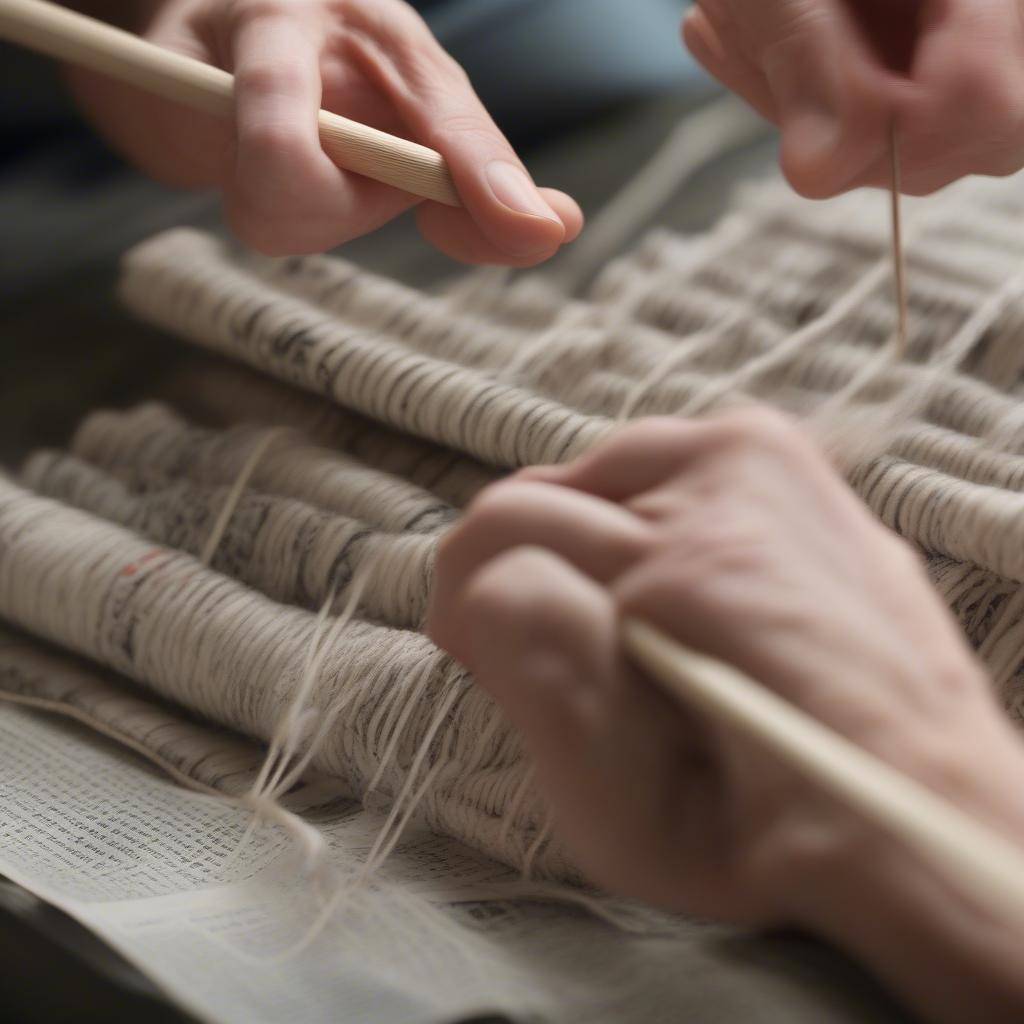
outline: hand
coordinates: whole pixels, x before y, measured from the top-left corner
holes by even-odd
[[[783,130],[782,165],[792,185],[806,196],[823,197],[864,185],[886,186],[889,181],[889,125],[897,125],[905,192],[927,195],[968,174],[1006,175],[1024,167],[1024,6],[1020,0],[698,0],[684,21],[684,38],[693,55],[715,76]]]
[[[418,201],[414,197],[340,169],[321,151],[315,118],[320,107],[439,149],[447,159],[465,210],[425,202],[416,211],[421,232],[440,250],[461,261],[525,266],[541,262],[578,234],[583,220],[576,203],[560,192],[537,188],[510,146],[488,116],[459,66],[445,53],[418,15],[402,0],[160,0],[142,33],[155,43],[232,71],[236,78],[236,124],[195,112],[85,71],[69,72],[79,101],[99,129],[134,162],[157,179],[184,187],[215,186],[223,189],[228,223],[242,242],[274,255],[324,250],[375,229]]]
[[[924,1004],[956,1005],[935,981],[924,945],[917,961],[891,946],[919,928],[918,907],[894,921],[908,875],[928,878],[928,868],[806,782],[749,741],[681,709],[625,662],[617,636],[622,615],[639,615],[690,646],[732,663],[862,747],[986,817],[1024,837],[1024,813],[1009,811],[1004,779],[1024,780],[1024,766],[1015,738],[993,703],[984,677],[908,546],[875,521],[812,445],[774,413],[748,411],[705,422],[651,420],[626,428],[575,465],[527,471],[484,492],[439,551],[429,630],[495,696],[532,750],[561,835],[589,877],[614,892],[705,916],[752,924],[803,924],[847,944]],[[971,973],[959,962],[958,984]]]

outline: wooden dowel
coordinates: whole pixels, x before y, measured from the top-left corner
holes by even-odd
[[[233,76],[223,70],[178,53],[164,49],[130,33],[43,0],[0,0],[0,37],[59,60],[80,66],[204,113],[230,117],[233,112]],[[453,206],[461,205],[445,161],[438,152],[321,109],[318,119],[322,148],[338,166],[422,198]]]
[[[913,779],[892,768],[730,666],[684,648],[662,632],[639,620],[628,620],[623,626],[625,647],[633,659],[669,694],[686,707],[695,708],[740,732],[927,859],[967,896],[975,899],[981,907],[1004,921],[1008,916],[1024,927],[1024,850]]]

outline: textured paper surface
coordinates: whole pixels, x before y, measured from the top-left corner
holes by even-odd
[[[298,869],[293,847],[278,831],[259,832],[238,851],[248,817],[225,801],[187,792],[80,728],[36,712],[0,704],[0,871],[87,925],[153,978],[169,995],[203,1020],[231,1023],[425,1024],[499,1010],[518,1020],[650,1022],[659,1020],[824,1022],[898,1019],[869,988],[856,992],[843,968],[818,953],[793,975],[800,953],[788,960],[719,928],[663,918],[663,928],[640,938],[574,910],[543,903],[461,903],[471,890],[508,879],[508,870],[445,838],[410,833],[377,884],[335,916],[316,941],[288,957],[319,907],[314,883]],[[338,860],[364,857],[381,819],[350,804],[338,806],[318,819]],[[847,989],[846,1009],[836,1009],[842,989]]]

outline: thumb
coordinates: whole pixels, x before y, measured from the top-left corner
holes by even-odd
[[[736,20],[745,26],[776,106],[782,137],[781,164],[789,182],[801,193],[815,198],[841,192],[883,155],[887,137],[887,117],[880,97],[885,93],[877,79],[886,73],[873,54],[864,34],[844,0],[729,0]]]

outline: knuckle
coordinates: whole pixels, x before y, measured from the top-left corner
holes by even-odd
[[[278,119],[261,119],[256,122],[239,126],[238,135],[238,146],[242,160],[246,163],[264,165],[276,168],[293,160],[296,156],[304,151],[305,144],[300,126]],[[250,167],[250,171],[257,172],[258,168]]]
[[[784,414],[768,406],[758,405],[737,410],[724,414],[719,421],[724,442],[746,449],[767,451],[783,455],[793,455],[802,450],[805,440],[795,423]]]
[[[538,583],[544,578],[551,556],[538,549],[525,547],[505,552],[493,559],[477,572],[467,588],[467,606],[473,609],[474,613],[489,621],[498,620],[504,622],[511,620],[522,623],[530,623],[537,617],[546,618],[547,590]]]
[[[999,138],[1019,139],[1022,127],[1024,127],[1024,95],[1022,89],[1024,82],[1017,80],[1011,81],[1003,76],[999,76],[999,81],[992,84],[990,88],[989,107]]]
[[[640,419],[618,431],[615,438],[625,446],[634,447],[659,445],[663,443],[671,443],[689,436],[693,425],[677,417],[659,416]]]
[[[258,99],[281,94],[297,94],[305,87],[307,77],[305,70],[296,63],[261,61],[242,65],[235,73],[235,87],[237,91]]]
[[[349,0],[345,6],[347,18],[360,24],[363,28],[371,31],[382,42],[395,47],[421,47],[425,39],[433,39],[433,35],[421,14],[412,6],[403,0],[387,0],[383,3],[371,5],[369,12],[364,0]]]
[[[698,584],[686,563],[680,565],[677,559],[666,556],[646,566],[640,571],[624,578],[613,586],[612,592],[619,618],[625,619],[635,615],[640,617],[655,616],[667,606],[671,606],[674,614],[682,619],[693,605],[694,597]]]
[[[529,604],[520,599],[515,588],[510,586],[503,570],[502,560],[498,559],[482,567],[467,583],[462,604],[467,619],[465,627],[475,630],[486,630],[492,622],[507,623],[510,618],[518,619],[522,611]]]
[[[1024,77],[1016,69],[1008,73],[1006,62],[992,59],[987,54],[965,50],[955,69],[951,71],[938,106],[942,111],[941,118],[945,121],[951,113],[959,113],[975,140],[974,150],[983,152],[1019,141],[1024,125]]]
[[[493,636],[497,630],[514,640],[514,645],[524,658],[528,654],[535,667],[538,659],[564,654],[568,646],[568,634],[565,628],[566,608],[549,583],[557,557],[539,548],[521,547],[502,553],[479,569],[467,583],[460,607],[463,611],[462,628],[473,631],[479,637]]]
[[[531,484],[513,477],[490,485],[476,497],[468,508],[464,527],[484,530],[503,529],[514,519],[524,499],[524,492],[532,491]]]
[[[776,13],[765,15],[764,31],[755,34],[754,41],[760,40],[760,57],[766,66],[790,61],[795,57],[805,53],[808,41],[816,39],[828,25],[832,16],[831,10],[824,4],[811,4],[790,0],[780,5],[781,10]]]
[[[492,142],[496,132],[495,126],[484,112],[471,109],[462,109],[454,111],[449,111],[438,118],[435,130],[438,137],[455,137],[483,142]],[[440,94],[448,94],[446,89],[439,87],[435,90]]]
[[[318,5],[312,0],[220,0],[217,8],[224,21],[236,29],[259,21],[284,19],[295,20],[302,20],[316,14]]]
[[[312,223],[322,216],[328,200],[323,194],[326,190],[314,161],[309,159],[307,142],[294,127],[286,124],[267,122],[239,129],[236,149],[236,173],[230,187],[231,197],[237,213],[271,228],[275,234],[301,222]]]
[[[224,0],[219,7],[219,13],[226,23],[233,26],[239,26],[245,24],[256,16],[271,13],[276,4],[276,0]]]
[[[463,89],[472,89],[471,79],[461,63],[444,50],[439,48],[434,55],[435,64],[448,83]]]
[[[961,56],[957,67],[948,84],[948,91],[951,99],[955,95],[959,95],[961,101],[966,99],[973,107],[988,111],[993,115],[1001,104],[1008,101],[1007,78],[1001,66],[985,58],[983,54],[965,50]]]
[[[679,551],[676,560],[677,572],[684,563],[687,568],[687,577],[697,583],[706,578],[713,578],[728,574],[753,574],[763,567],[770,549],[763,523],[751,513],[739,510],[735,504],[722,508],[715,508],[715,516],[694,531],[686,550]]]
[[[347,5],[345,19],[350,28],[355,29],[358,41],[377,62],[395,72],[416,95],[445,94],[456,84],[468,84],[468,77],[460,65],[440,46],[422,15],[405,2],[390,2],[369,9],[366,3],[351,3]]]
[[[480,550],[488,550],[494,548],[494,538],[510,537],[523,507],[521,493],[527,485],[510,480],[490,485],[471,502],[459,523],[447,533],[438,546],[437,560],[438,572],[445,573],[449,567],[464,566],[478,559]]]
[[[682,446],[693,433],[693,423],[675,417],[647,417],[617,428],[612,434],[579,460],[580,464],[596,472],[609,463],[616,463],[642,457],[651,452],[671,450],[676,446]]]
[[[389,42],[391,57],[402,69],[407,78],[426,91],[434,91],[439,95],[450,95],[453,86],[467,86],[469,82],[468,76],[460,64],[437,43],[430,31],[416,12],[411,12],[417,23],[392,36]]]
[[[764,575],[772,561],[770,537],[753,514],[740,513],[733,505],[714,509],[714,514],[687,524],[685,536],[671,536],[662,541],[632,577],[627,579],[618,597],[625,611],[658,611],[668,606],[682,611],[706,607],[726,586],[728,581],[740,578],[751,579]]]
[[[606,553],[613,558],[615,563],[622,568],[642,564],[653,558],[663,546],[663,542],[655,525],[641,520],[633,525],[632,529],[620,532],[605,538]]]

